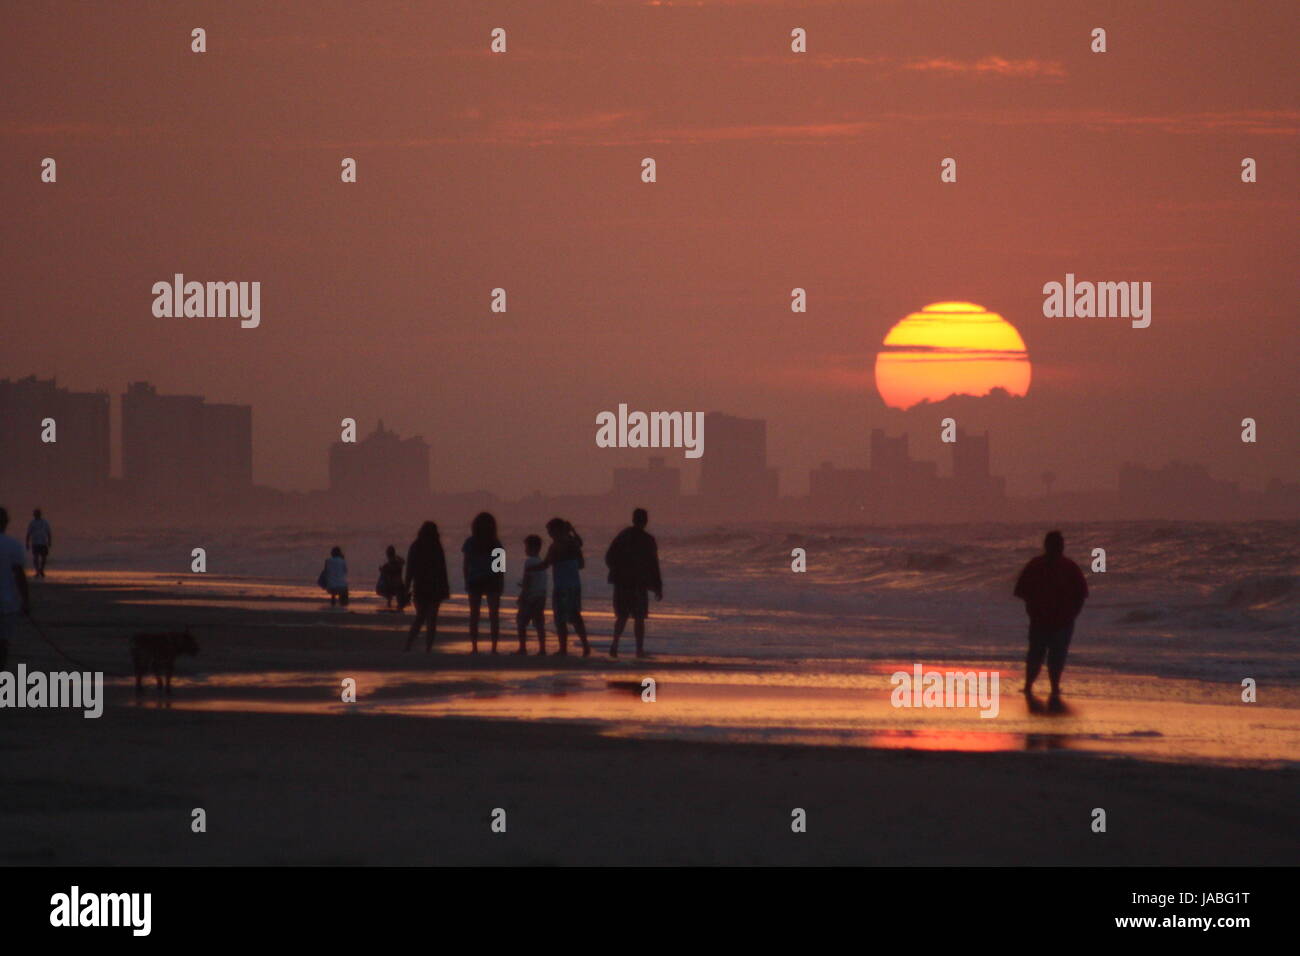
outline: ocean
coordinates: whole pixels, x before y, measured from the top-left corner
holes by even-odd
[[[993,524],[874,528],[757,526],[705,529],[649,529],[658,536],[665,587],[664,602],[651,604],[650,647],[656,653],[714,658],[844,661],[1014,661],[1023,655],[1026,621],[1022,604],[1011,593],[1017,573],[1041,547],[1042,526]],[[1085,570],[1091,594],[1076,627],[1070,663],[1096,671],[1232,683],[1250,676],[1262,685],[1300,687],[1300,521],[1235,523],[1116,522],[1063,525],[1068,554]],[[171,583],[208,586],[204,593],[232,598],[277,598],[316,608],[321,602],[315,578],[332,545],[344,548],[356,611],[379,607],[373,586],[388,543],[404,555],[415,528],[312,530],[293,526],[224,529],[174,529],[78,535],[75,529],[57,528],[52,575],[75,569],[81,581],[106,572],[154,572]],[[611,602],[602,555],[616,528],[579,529],[585,540],[584,604],[594,633],[607,635]],[[542,529],[503,527],[511,595],[523,557],[522,537]],[[443,530],[454,597],[449,610],[462,605],[459,553],[463,535]],[[190,571],[191,550],[206,550],[207,573],[203,581]],[[792,550],[805,550],[807,571],[792,571]],[[1105,572],[1093,571],[1094,549],[1105,549]]]

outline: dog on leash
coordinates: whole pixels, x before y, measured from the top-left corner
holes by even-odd
[[[154,633],[137,633],[131,639],[131,655],[134,668],[137,696],[143,693],[143,679],[150,670],[155,676],[160,693],[171,694],[171,682],[176,660],[179,655],[196,655],[200,651],[197,642],[188,629],[180,632]]]

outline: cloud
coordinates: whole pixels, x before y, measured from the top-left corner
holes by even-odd
[[[966,75],[1034,78],[1045,77],[1057,79],[1066,77],[1066,70],[1060,62],[1029,59],[1023,60],[1010,60],[994,54],[977,60],[959,60],[943,57],[914,60],[904,64],[903,69],[913,71],[928,72],[954,76]]]

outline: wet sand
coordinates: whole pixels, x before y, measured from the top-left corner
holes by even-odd
[[[128,664],[124,634],[190,625],[199,637],[202,655],[183,659],[172,707],[150,694],[138,705],[127,681],[113,685],[104,717],[91,721],[69,711],[0,710],[6,798],[0,806],[0,862],[7,864],[810,864],[1144,865],[1294,864],[1300,851],[1300,770],[1291,760],[1253,759],[1234,765],[1172,753],[1130,756],[1111,745],[1089,753],[1088,734],[1068,730],[1072,716],[1027,733],[1024,706],[1008,679],[998,719],[889,711],[862,689],[885,674],[807,681],[767,662],[656,660],[647,663],[466,656],[463,616],[444,615],[448,653],[403,655],[401,623],[367,609],[350,615],[299,605],[156,604],[176,593],[87,589],[50,580],[38,587],[35,617],[68,653],[94,668],[123,672]],[[1227,702],[1210,701],[1210,719],[1229,747],[1249,727],[1273,758],[1289,753],[1294,711],[1274,707],[1237,722]],[[1162,700],[1159,692],[1111,717],[1145,727],[1161,712],[1189,713],[1183,688]],[[29,631],[14,643],[13,658],[46,670],[71,668]],[[1077,706],[1093,726],[1116,701],[1084,698]],[[660,685],[657,703],[641,702],[640,679],[649,666]],[[794,743],[784,742],[772,713],[796,713]],[[358,705],[337,700],[343,675],[358,679]],[[208,833],[189,830],[194,807],[207,811]],[[791,833],[792,809],[807,810],[807,833]],[[1092,810],[1107,812],[1107,833],[1092,832]],[[506,810],[506,833],[491,832],[491,813]],[[876,718],[910,722],[883,734]]]

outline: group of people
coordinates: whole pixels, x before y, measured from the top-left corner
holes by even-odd
[[[551,609],[560,655],[567,655],[569,627],[577,634],[585,658],[592,650],[582,612],[581,572],[585,569],[584,541],[571,523],[557,516],[545,525],[551,543],[542,555],[543,539],[532,533],[523,539],[524,557],[516,617],[519,655],[526,654],[528,628],[536,629],[538,655],[546,655],[545,611],[550,577]],[[1025,602],[1029,625],[1024,693],[1029,696],[1045,661],[1054,702],[1060,699],[1060,682],[1076,619],[1089,593],[1080,567],[1064,555],[1064,538],[1058,530],[1045,536],[1043,553],[1030,561],[1019,575],[1013,594]],[[392,545],[388,546],[376,591],[400,611],[413,602],[416,612],[404,649],[409,651],[423,629],[427,631],[426,652],[435,644],[439,606],[450,597],[449,573],[437,524],[425,521],[403,560]],[[663,590],[656,539],[646,531],[649,513],[639,507],[633,512],[631,525],[617,534],[604,554],[616,617],[609,654],[615,658],[629,618],[633,623],[637,657],[645,657],[644,644],[650,592],[662,600]],[[471,652],[477,653],[483,604],[487,605],[492,653],[497,653],[500,631],[500,605],[505,586],[505,553],[493,514],[484,511],[476,516],[461,549],[464,586],[469,599]],[[30,550],[35,577],[43,578],[53,538],[50,522],[35,508],[23,545],[5,533],[9,523],[8,511],[0,507],[0,668],[4,667],[9,639],[17,617],[28,614],[29,600],[25,553]],[[341,548],[334,546],[317,581],[330,595],[331,605],[348,606],[347,564]]]
[[[581,573],[585,567],[584,541],[570,522],[556,516],[545,525],[550,542],[544,555],[542,537],[532,533],[523,540],[524,556],[516,616],[519,655],[527,654],[527,630],[535,628],[538,655],[546,655],[545,608],[549,593],[559,655],[567,655],[570,626],[580,642],[584,658],[592,654],[582,610]],[[409,651],[423,629],[427,632],[425,651],[430,651],[435,641],[440,604],[450,597],[449,573],[438,527],[433,521],[425,521],[403,560],[391,544],[387,549],[385,563],[380,566],[376,592],[400,611],[413,602],[416,613],[404,649]],[[610,657],[618,657],[619,644],[629,619],[633,622],[637,657],[644,657],[645,626],[651,592],[661,601],[663,590],[656,539],[646,531],[648,512],[639,508],[633,512],[632,523],[615,537],[604,556],[612,586],[615,621]],[[464,588],[468,598],[471,653],[477,653],[483,606],[487,607],[491,653],[497,653],[500,634],[500,602],[505,589],[505,549],[499,538],[495,516],[483,511],[472,520],[470,531],[461,548]],[[347,566],[340,548],[334,547],[317,581],[330,595],[331,605],[348,605]]]

